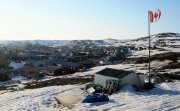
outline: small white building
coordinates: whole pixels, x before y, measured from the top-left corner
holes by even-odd
[[[177,60],[178,63],[180,63],[180,57],[178,57]]]
[[[111,65],[113,63],[107,60],[103,60],[98,62],[100,63],[98,64],[103,65]]]
[[[144,81],[142,77],[139,77],[141,76],[132,71],[121,70],[109,68],[106,68],[100,71],[95,74],[94,75],[94,84],[99,85],[105,87],[107,85],[107,81],[112,80],[118,81],[118,85],[117,88],[120,88],[125,85],[130,85],[135,86],[139,88],[143,88],[144,86]]]

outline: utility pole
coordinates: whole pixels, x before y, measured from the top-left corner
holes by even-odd
[[[150,35],[150,17],[148,12],[148,37],[149,37],[149,58],[148,59],[149,59],[149,65],[148,65],[148,69],[149,69],[149,75],[148,76],[149,76],[149,82],[151,82],[151,77],[150,76],[151,76],[151,72],[150,72],[150,47],[152,46],[150,45],[151,35]],[[149,12],[149,11],[148,11]]]

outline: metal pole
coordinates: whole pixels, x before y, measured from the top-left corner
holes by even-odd
[[[149,10],[148,12],[148,30],[149,42],[149,82],[151,82],[150,79],[151,74],[150,73],[150,46],[151,48],[150,41],[150,37],[151,39],[150,34],[150,21]]]

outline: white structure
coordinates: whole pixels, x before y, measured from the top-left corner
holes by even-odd
[[[177,60],[178,63],[180,63],[180,57],[178,57]]]
[[[118,82],[118,88],[122,87],[124,85],[131,85],[135,86],[139,88],[143,88],[144,86],[144,82],[143,77],[139,77],[141,76],[132,71],[119,70],[117,69],[106,68],[96,73],[94,79],[94,84],[99,85],[104,87],[106,86],[106,82],[109,80],[117,80]]]

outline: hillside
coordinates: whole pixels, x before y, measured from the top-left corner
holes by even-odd
[[[118,110],[125,111],[129,110],[136,111],[134,110],[141,111],[163,110],[173,110],[177,111],[180,110],[180,104],[179,106],[180,98],[180,82],[176,82],[172,83],[163,83],[156,86],[157,87],[150,91],[136,91],[130,86],[126,86],[120,91],[110,96],[109,95],[110,100],[109,102],[101,103],[91,103],[93,104],[87,103],[78,103],[74,109],[71,109],[74,111],[74,110],[78,111],[93,110],[107,110],[120,111]],[[83,92],[81,89],[82,85],[65,85],[63,86],[52,86],[43,88],[35,89],[29,89],[22,91],[9,92],[2,94],[0,94],[0,110],[3,111],[13,110],[14,111],[53,111],[66,110],[70,110],[65,107],[61,106],[63,105],[58,105],[54,98],[54,96],[59,95],[57,94],[64,95],[74,95],[78,94],[82,94]]]

